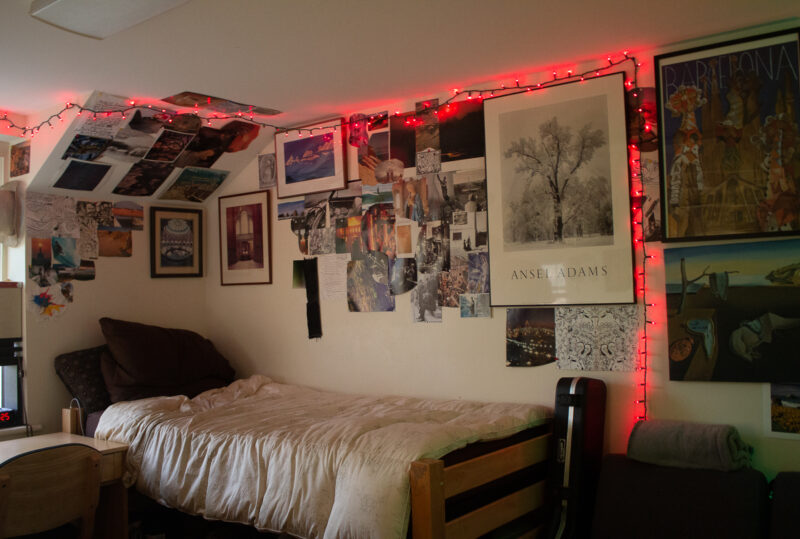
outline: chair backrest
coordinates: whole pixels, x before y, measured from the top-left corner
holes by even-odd
[[[35,533],[54,528],[77,519],[81,520],[81,538],[89,538],[93,533],[94,517],[98,502],[100,483],[100,453],[92,448],[77,444],[68,444],[30,452],[7,461],[0,466],[0,537],[5,537]]]

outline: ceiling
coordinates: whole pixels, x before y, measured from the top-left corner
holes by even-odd
[[[444,93],[445,89],[550,69],[561,64],[589,60],[625,49],[639,50],[800,16],[800,3],[795,0],[727,0],[723,2],[680,0],[545,1],[541,0],[403,0],[194,0],[101,41],[72,34],[29,17],[30,0],[4,0],[0,8],[1,63],[0,110],[32,115],[52,109],[95,90],[142,99],[164,97],[188,90],[285,111],[271,120],[284,126],[333,115],[364,111],[390,103]]]

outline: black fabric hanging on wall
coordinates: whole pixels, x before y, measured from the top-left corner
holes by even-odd
[[[307,321],[309,338],[319,338],[322,336],[320,308],[319,301],[319,286],[318,281],[317,258],[304,260],[303,269],[305,283],[307,302]]]

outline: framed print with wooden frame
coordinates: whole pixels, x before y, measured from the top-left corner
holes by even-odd
[[[518,306],[631,303],[635,301],[629,177],[628,172],[623,72],[576,82],[557,85],[530,92],[520,92],[484,101],[489,242],[490,293],[492,306]]]
[[[659,114],[658,123],[664,241],[679,241],[791,235],[800,233],[800,97],[799,28],[655,56]]]
[[[346,185],[346,169],[343,118],[337,118],[328,121],[289,130],[275,132],[275,142],[277,169],[277,198],[288,198],[313,193],[343,189]]]
[[[150,207],[150,248],[151,278],[170,277],[202,277],[203,269],[203,230],[202,210],[194,209],[159,207]]]
[[[222,285],[268,284],[272,282],[271,271],[270,206],[268,190],[219,197],[220,276]]]

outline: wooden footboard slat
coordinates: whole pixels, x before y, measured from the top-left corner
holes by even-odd
[[[497,528],[505,523],[515,519],[537,508],[543,503],[545,494],[545,484],[543,480],[535,484],[525,488],[462,516],[446,524],[444,535],[438,537],[465,539],[476,538]]]
[[[444,482],[444,497],[448,498],[512,473],[533,465],[546,459],[547,455],[550,435],[546,434],[518,444],[445,468]]]
[[[412,504],[412,535],[414,539],[440,539],[444,537],[445,512],[444,495],[444,464],[442,460],[430,459],[422,459],[412,463],[410,473],[411,498]]]

